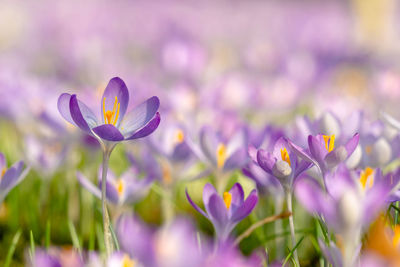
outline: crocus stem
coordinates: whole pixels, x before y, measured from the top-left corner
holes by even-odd
[[[114,147],[110,148],[105,147],[103,150],[102,174],[102,207],[103,223],[104,239],[106,251],[106,257],[108,258],[112,253],[114,249],[113,241],[111,232],[110,227],[110,220],[107,208],[106,191],[106,187],[107,175],[109,159],[113,148]]]
[[[163,218],[165,223],[170,223],[172,220],[174,216],[174,212],[173,199],[172,200],[173,195],[172,188],[167,187],[164,191],[162,197],[162,203]]]
[[[291,190],[287,189],[289,190],[285,190],[287,203],[287,209],[291,216],[289,216],[289,225],[291,234],[292,248],[292,249],[294,248],[296,244],[295,231],[293,218],[292,207],[292,195]],[[297,251],[296,249],[293,253],[293,256],[297,266],[300,266],[298,256]]]

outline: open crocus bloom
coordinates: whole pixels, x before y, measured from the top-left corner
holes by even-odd
[[[154,176],[149,176],[145,178],[141,179],[136,178],[139,174],[135,168],[131,168],[122,174],[120,178],[117,178],[111,170],[108,170],[107,176],[106,187],[106,196],[109,201],[113,203],[118,205],[129,204],[134,203],[145,197],[151,185],[154,180]],[[97,197],[101,199],[101,169],[99,172],[99,186],[97,187],[90,182],[81,172],[77,172],[77,177],[80,184]]]
[[[215,229],[217,235],[220,240],[226,240],[231,232],[238,222],[242,220],[249,215],[257,203],[258,197],[256,190],[252,190],[246,200],[244,200],[244,192],[242,187],[238,182],[233,186],[229,192],[224,192],[223,197],[219,195],[213,185],[207,183],[203,190],[203,200],[206,211],[205,212],[197,205],[193,202],[186,189],[186,195],[188,200],[193,207],[204,216],[211,221]]]
[[[335,146],[335,135],[328,136],[319,134],[315,136],[310,135],[308,138],[309,151],[306,151],[289,141],[289,144],[295,153],[300,157],[306,160],[315,164],[320,168],[323,173],[335,167],[342,162],[349,158],[356,148],[358,144],[359,138],[359,134],[357,133],[351,138],[349,139],[345,145]]]
[[[160,116],[158,112],[159,104],[159,99],[155,96],[150,98],[135,108],[125,116],[127,110],[129,99],[129,92],[124,82],[120,78],[116,77],[110,80],[103,94],[101,101],[101,120],[99,121],[91,109],[82,102],[78,100],[76,94],[72,95],[65,93],[60,96],[58,100],[58,108],[60,113],[66,120],[87,133],[103,140],[116,142],[126,140],[130,140],[144,137],[152,133],[158,126],[160,122]]]
[[[9,168],[7,170],[7,165],[5,157],[1,152],[0,154],[0,172],[1,170],[0,179],[0,204],[4,199],[9,192],[13,188],[21,182],[26,176],[29,171],[30,168],[25,168],[25,170],[23,169],[24,165],[23,161],[19,161],[17,162]]]

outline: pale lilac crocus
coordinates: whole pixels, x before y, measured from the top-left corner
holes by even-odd
[[[139,178],[140,174],[136,168],[130,168],[122,174],[119,178],[115,175],[113,171],[108,170],[107,174],[106,189],[106,196],[108,201],[116,205],[123,205],[135,203],[139,201],[146,196],[153,182],[155,177],[149,175],[143,178]],[[98,176],[98,188],[91,182],[81,173],[77,171],[77,179],[81,185],[95,196],[101,200],[101,177],[102,171],[100,168]]]
[[[349,158],[356,148],[358,144],[359,138],[359,134],[357,133],[344,144],[339,145],[335,144],[335,135],[328,136],[320,134],[314,136],[309,134],[308,141],[308,150],[305,150],[289,140],[289,144],[292,150],[301,158],[305,160],[315,164],[320,170],[323,176],[325,176],[326,172],[332,169]]]
[[[196,204],[192,200],[187,190],[186,191],[186,196],[190,204],[200,213],[209,220],[210,220],[214,227],[217,237],[219,241],[225,241],[235,226],[242,220],[250,214],[255,207],[258,201],[258,196],[256,190],[252,190],[246,199],[244,197],[244,192],[242,187],[239,183],[235,183],[233,187],[228,192],[224,192],[222,198],[217,192],[213,185],[207,183],[203,190],[203,200],[206,212],[204,211]]]
[[[0,179],[0,204],[1,204],[9,192],[23,180],[29,172],[30,168],[28,167],[24,169],[24,163],[23,161],[19,161],[12,165],[11,167],[7,168],[7,163],[4,154],[0,153],[0,172],[1,170]]]
[[[379,169],[374,170],[369,168],[361,172],[352,172],[342,163],[337,169],[326,174],[326,192],[317,181],[311,178],[305,178],[299,181],[296,186],[296,195],[298,199],[309,212],[319,214],[331,229],[342,237],[344,248],[344,253],[343,258],[344,266],[352,266],[359,250],[361,234],[376,216],[388,200],[391,193],[398,183],[400,177],[399,172],[383,175]]]

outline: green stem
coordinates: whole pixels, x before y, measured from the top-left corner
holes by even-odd
[[[287,203],[287,209],[290,214],[291,212],[291,216],[289,216],[289,225],[291,234],[292,248],[292,249],[295,247],[296,243],[295,232],[293,216],[292,209],[292,195],[290,190],[285,190]],[[297,266],[300,266],[298,257],[297,250],[295,250],[294,252],[293,250],[293,255],[295,262]]]
[[[103,226],[104,237],[104,241],[106,250],[106,257],[108,258],[112,253],[114,249],[113,240],[112,235],[110,229],[110,220],[107,208],[106,190],[106,186],[108,166],[110,155],[114,146],[109,147],[105,146],[103,149],[102,175],[102,200],[101,198],[102,204]]]

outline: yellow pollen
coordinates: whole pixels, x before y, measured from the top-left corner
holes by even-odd
[[[397,248],[400,242],[400,225],[395,225],[394,232],[393,241],[392,239],[393,245],[396,249]]]
[[[226,158],[226,149],[225,145],[221,143],[221,144],[218,145],[216,153],[217,159],[217,164],[218,168],[222,168],[224,166]]]
[[[223,197],[223,199],[227,209],[229,210],[231,203],[232,199],[232,195],[228,192],[224,192]]]
[[[369,188],[371,188],[373,186],[374,180],[372,176],[370,179],[367,179],[372,175],[373,171],[373,169],[369,167],[368,167],[364,170],[366,171],[361,172],[361,174],[359,180],[364,190],[366,189],[367,181],[369,180]]]
[[[281,157],[283,161],[286,161],[289,165],[290,167],[291,165],[290,158],[288,153],[286,149],[287,148],[283,148],[282,150],[281,148]]]
[[[179,144],[183,142],[184,140],[184,134],[182,130],[177,130],[175,138],[176,138],[176,142]]]
[[[365,148],[366,154],[369,155],[372,153],[372,146],[371,145],[367,145]]]
[[[133,260],[126,254],[125,253],[122,261],[122,267],[134,267],[135,263],[134,260]]]
[[[335,135],[328,136],[324,135],[323,134],[323,138],[325,142],[325,146],[328,152],[330,152],[334,149]]]
[[[1,172],[0,180],[2,178],[7,170],[7,169],[8,168],[4,167]]]
[[[113,106],[113,110],[105,110],[105,102],[106,98],[104,96],[103,101],[103,108],[104,122],[107,124],[111,124],[115,125],[117,121],[119,116],[120,104],[118,101],[117,97],[115,97],[115,101]],[[115,114],[115,118],[114,116]]]
[[[124,181],[120,179],[120,181],[119,179],[116,185],[117,192],[120,197],[123,193],[124,191]]]

